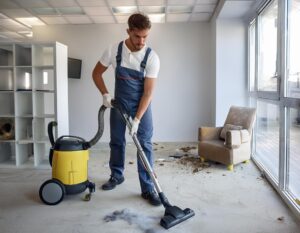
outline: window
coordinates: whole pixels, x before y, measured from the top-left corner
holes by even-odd
[[[248,52],[249,60],[248,64],[249,86],[249,92],[251,105],[257,107],[257,117],[255,130],[253,140],[253,159],[265,173],[267,177],[287,202],[292,209],[300,215],[300,204],[295,200],[300,200],[300,91],[300,0],[292,0],[280,1],[276,0],[270,1],[266,0],[264,7],[252,21],[249,25],[248,35],[249,41]]]

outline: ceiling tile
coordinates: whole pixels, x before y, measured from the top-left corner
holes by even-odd
[[[209,20],[212,15],[213,14],[207,13],[194,13],[193,15],[192,13],[191,20],[192,21],[209,21]]]
[[[170,22],[187,22],[189,19],[191,15],[192,14],[167,14],[167,20],[165,21]]]
[[[78,4],[81,6],[106,6],[106,4],[105,0],[77,0]]]
[[[118,23],[127,23],[128,19],[128,16],[121,15],[117,15],[115,16],[116,18]]]
[[[15,3],[11,2],[13,1],[7,0],[1,0],[0,3],[0,9],[8,9],[15,8],[19,8],[19,6]]]
[[[191,13],[193,9],[192,6],[193,5],[182,5],[180,6],[169,6],[167,11],[169,12],[167,13]]]
[[[163,0],[137,0],[138,5],[145,6],[161,6],[165,5],[165,1]]]
[[[134,0],[109,0],[107,1],[110,6],[134,6],[136,5],[136,1]]]
[[[49,17],[40,17],[44,22],[50,25],[55,24],[66,24],[68,23],[65,19],[64,17],[52,16],[54,17],[47,16]]]
[[[168,5],[192,5],[194,4],[194,0],[168,0]]]
[[[78,6],[76,2],[73,0],[47,0],[50,4],[51,6],[56,7],[69,7]]]
[[[107,7],[83,7],[84,12],[88,15],[110,15],[112,14],[110,9]]]
[[[115,23],[114,17],[112,16],[91,16],[91,17],[95,23]]]
[[[215,4],[204,4],[202,5],[196,5],[194,8],[194,12],[206,12],[210,13],[213,12],[216,6]]]
[[[1,9],[0,11],[4,13],[6,15],[12,18],[23,17],[32,17],[34,16],[27,11],[23,9]]]
[[[22,6],[26,8],[35,7],[49,7],[49,4],[45,1],[47,0],[13,0]]]
[[[72,24],[89,24],[93,22],[86,16],[79,15],[77,16],[66,16],[65,18]]]

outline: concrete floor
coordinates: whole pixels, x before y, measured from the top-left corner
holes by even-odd
[[[0,168],[0,210],[0,233],[7,233],[92,233],[96,232],[113,233],[117,232],[144,233],[160,233],[165,231],[159,224],[160,217],[164,214],[164,207],[153,207],[140,197],[140,192],[136,166],[135,147],[130,143],[127,147],[127,155],[125,177],[125,182],[112,191],[102,191],[99,186],[108,179],[110,172],[108,167],[109,151],[107,145],[91,151],[89,167],[89,178],[96,183],[97,189],[90,202],[82,201],[84,194],[66,197],[58,206],[46,206],[39,200],[38,191],[41,184],[51,177],[51,169],[23,168],[16,169],[6,168]],[[188,143],[182,144],[154,144],[156,157],[155,170],[161,185],[170,202],[182,208],[191,208],[197,213],[194,217],[170,229],[169,232],[240,233],[295,233],[300,232],[300,223],[265,179],[261,176],[259,171],[252,162],[236,166],[233,172],[227,171],[225,166],[213,163],[206,163],[198,167],[198,160],[193,159],[197,154],[197,150],[193,149],[185,153],[179,148],[197,145]],[[171,155],[187,155],[178,160],[169,156]],[[113,212],[120,213],[119,217],[113,216]]]

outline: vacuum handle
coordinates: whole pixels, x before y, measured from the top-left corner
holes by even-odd
[[[57,122],[55,121],[51,121],[50,123],[49,121],[48,128],[48,135],[50,142],[52,146],[53,148],[55,144],[53,133],[53,127],[56,126],[57,126]]]

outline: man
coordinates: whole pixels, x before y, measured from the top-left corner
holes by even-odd
[[[151,101],[156,79],[158,75],[160,64],[159,58],[155,52],[148,47],[145,43],[151,27],[151,23],[148,17],[140,13],[137,13],[130,16],[128,20],[127,39],[107,49],[93,70],[93,80],[103,96],[103,104],[107,107],[112,107],[111,102],[112,98],[105,85],[102,75],[111,64],[115,70],[115,90],[114,97],[122,109],[128,113],[133,119],[132,124],[131,135],[137,134],[138,139],[147,157],[151,166],[153,166],[153,155],[151,138],[153,133],[151,106]],[[116,109],[112,108],[110,114],[110,127],[111,133],[110,148],[111,148],[109,165],[111,170],[111,177],[106,183],[102,185],[102,190],[109,190],[113,189],[124,181],[123,175],[125,158],[125,144],[126,146],[125,135],[126,125],[119,113]],[[141,196],[153,205],[157,206],[161,204],[159,197],[155,191],[154,186],[149,175],[143,166],[139,158],[138,161],[138,170],[141,189]]]

